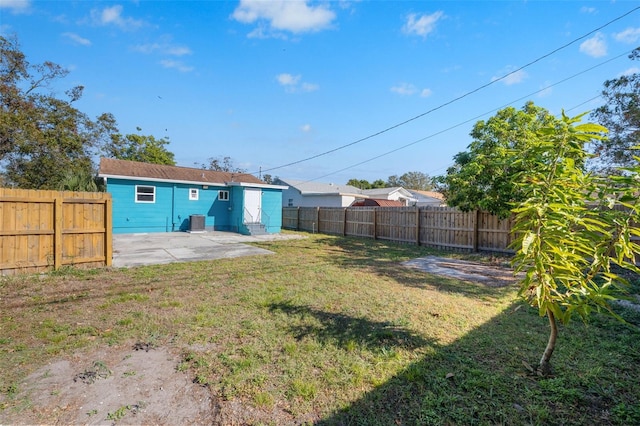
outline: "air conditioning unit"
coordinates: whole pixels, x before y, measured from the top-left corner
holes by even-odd
[[[203,215],[190,215],[190,221],[189,232],[192,233],[201,233],[205,232],[205,216]]]

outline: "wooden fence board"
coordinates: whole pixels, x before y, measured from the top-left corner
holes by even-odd
[[[344,208],[323,208],[318,211],[318,232],[327,234],[344,235]]]
[[[110,266],[112,257],[111,195],[104,193],[70,192],[66,191],[41,191],[0,188],[0,273],[5,275],[26,272],[36,272],[57,269],[65,265],[89,267]]]
[[[284,207],[283,212],[283,228],[311,232],[317,232],[378,239],[422,245],[445,249],[472,251],[478,250],[500,252],[511,252],[509,248],[512,238],[510,231],[512,225],[511,220],[500,220],[496,217],[484,212],[462,212],[456,208],[446,207],[356,207],[350,208]]]

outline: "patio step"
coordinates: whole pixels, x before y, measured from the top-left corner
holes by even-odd
[[[246,223],[245,225],[247,228],[250,235],[267,235],[266,228],[264,224],[258,223]]]

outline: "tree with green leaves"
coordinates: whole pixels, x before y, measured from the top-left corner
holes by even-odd
[[[528,102],[519,110],[510,106],[499,111],[487,121],[478,121],[470,134],[473,139],[467,150],[454,155],[454,165],[449,168],[446,175],[436,178],[438,189],[444,193],[448,205],[457,207],[464,211],[481,210],[487,211],[504,218],[510,216],[512,203],[521,201],[525,198],[517,183],[518,176],[530,169],[533,165],[520,161],[523,153],[537,140],[537,131],[544,127],[559,124],[558,120],[545,109]]]
[[[170,165],[175,165],[174,154],[165,147],[171,142],[166,138],[156,139],[153,135],[130,134],[123,136],[117,133],[113,133],[110,141],[105,148],[105,152],[108,157],[124,160],[135,161],[147,163]],[[136,131],[141,132],[142,129],[138,127]]]
[[[246,170],[235,166],[230,156],[226,156],[224,157],[213,157],[209,158],[207,164],[200,164],[196,163],[196,167],[197,166],[203,169],[235,173],[246,173]]]
[[[59,99],[46,89],[49,85],[67,75],[68,71],[49,61],[39,64],[30,64],[20,49],[17,39],[0,36],[0,159],[4,168],[4,180],[6,184],[22,188],[39,189],[58,189],[68,173],[93,174],[92,158],[99,150],[106,136],[99,117],[95,122],[72,105],[82,96],[83,86],[78,86],[66,91],[67,99]]]
[[[372,182],[365,179],[350,179],[347,184],[358,188],[363,190],[372,189],[383,188],[387,187],[386,183],[382,179],[378,179]]]
[[[617,167],[621,167],[633,164],[633,156],[639,154],[637,149],[632,148],[640,144],[640,72],[636,72],[623,75],[617,78],[605,81],[602,94],[605,104],[593,111],[592,117],[610,130],[609,138],[594,142],[594,152],[597,157],[596,166],[602,173],[610,172]],[[640,46],[630,54],[629,58],[633,60],[640,60]]]
[[[75,191],[96,192],[105,190],[104,185],[99,185],[97,182],[97,178],[92,174],[84,172],[78,172],[68,171],[64,176],[63,180],[60,183],[59,189],[66,191]]]
[[[371,184],[368,180],[364,179],[357,179],[353,178],[348,180],[346,184],[360,189],[363,190],[372,189],[372,185]]]
[[[432,179],[426,174],[421,172],[413,171],[411,172],[407,172],[399,177],[396,175],[389,176],[385,186],[390,187],[402,187],[406,189],[421,190],[427,191],[433,189]]]
[[[558,323],[567,324],[575,313],[586,320],[593,310],[603,310],[614,315],[609,303],[623,294],[626,281],[618,273],[616,267],[638,272],[634,256],[640,253],[640,247],[630,238],[640,236],[640,230],[634,224],[640,223],[640,208],[637,195],[640,190],[640,158],[635,157],[635,165],[626,169],[621,176],[607,178],[585,172],[583,165],[589,156],[585,146],[593,140],[601,140],[606,128],[592,123],[579,124],[582,116],[570,118],[564,115],[559,123],[552,121],[537,130],[535,136],[529,135],[526,147],[511,158],[519,172],[512,177],[521,200],[516,205],[513,231],[517,237],[514,246],[516,254],[513,260],[515,271],[524,273],[519,294],[543,316],[547,316],[550,326],[549,340],[537,368],[538,375],[551,374],[551,360],[558,336]]]

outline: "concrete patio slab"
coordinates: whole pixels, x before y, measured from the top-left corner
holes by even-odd
[[[294,239],[305,238],[301,235],[289,234],[274,234],[254,236],[248,236],[227,232],[214,231],[216,232],[194,233],[179,232],[165,233],[137,234],[113,234],[113,267],[129,267],[177,262],[185,262],[207,260],[245,256],[273,254],[271,251],[246,244],[252,242]]]

